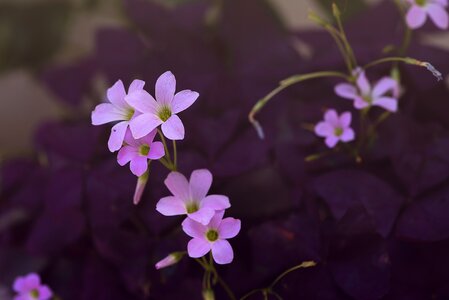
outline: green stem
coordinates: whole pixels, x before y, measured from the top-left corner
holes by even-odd
[[[341,15],[340,11],[338,7],[334,2],[332,6],[333,12],[333,14],[337,22],[337,23],[343,44],[345,47],[346,53],[349,58],[350,64],[351,62],[351,67],[348,74],[352,74],[353,69],[357,66],[357,62],[352,48],[348,40],[341,20]]]
[[[170,163],[171,163],[171,158],[170,153],[167,146],[166,140],[163,134],[160,129],[157,129],[159,135],[164,147],[165,155]]]
[[[173,140],[173,157],[174,155],[173,163],[175,171],[177,170],[177,145],[175,140]]]
[[[246,294],[242,297],[241,296],[240,300],[244,300],[255,294],[259,292],[264,293],[265,289],[255,289],[251,291]]]
[[[285,271],[275,279],[269,287],[270,291],[274,286],[287,275],[292,272],[299,269],[303,268],[307,268],[311,267],[316,266],[316,263],[312,261],[306,261]]]
[[[407,57],[385,57],[387,58],[382,58],[374,61],[362,67],[365,69],[365,70],[369,68],[380,64],[392,62],[402,62],[407,64],[419,66],[424,67],[426,67],[427,62],[423,62],[413,58]]]
[[[257,131],[260,137],[263,138],[264,136],[262,128],[258,122],[255,117],[270,100],[276,95],[283,90],[297,83],[312,79],[327,77],[335,77],[342,78],[346,80],[350,80],[346,74],[336,71],[323,71],[321,72],[316,72],[312,73],[295,75],[281,81],[278,87],[272,91],[267,95],[263,98],[258,101],[253,107],[248,116],[249,121],[251,122]]]

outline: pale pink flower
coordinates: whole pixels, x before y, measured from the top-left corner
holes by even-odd
[[[350,126],[352,117],[350,112],[343,112],[340,117],[334,109],[330,109],[326,111],[324,117],[324,121],[318,123],[315,127],[315,133],[319,136],[325,138],[325,143],[329,148],[333,148],[339,141],[344,142],[349,142],[355,139],[355,134],[353,130]]]
[[[126,101],[142,114],[134,118],[130,123],[130,128],[132,133],[135,138],[140,138],[146,135],[160,125],[163,133],[168,139],[175,140],[183,140],[185,133],[184,126],[177,113],[181,112],[191,106],[199,96],[199,94],[190,90],[184,90],[175,94],[176,86],[176,80],[174,75],[168,71],[161,75],[157,80],[155,90],[156,100],[147,92],[143,90],[139,90],[128,94]]]
[[[125,143],[118,153],[117,160],[120,165],[123,166],[129,162],[130,164],[130,169],[133,174],[137,176],[141,176],[147,171],[148,167],[148,160],[157,160],[165,155],[164,147],[161,142],[153,142],[156,134],[156,130],[154,130],[147,135],[142,138],[138,139],[134,139],[130,131],[128,130],[125,135],[124,141]]]
[[[143,175],[139,176],[137,182],[135,190],[133,197],[133,202],[136,206],[140,201],[142,196],[149,178],[149,170],[147,170]]]
[[[398,107],[398,102],[397,98],[399,93],[399,86],[396,80],[390,77],[384,77],[372,87],[366,76],[364,71],[358,70],[356,85],[345,83],[338,84],[335,88],[336,94],[343,98],[353,100],[354,107],[357,109],[363,109],[372,106],[378,106],[392,112],[396,112]]]
[[[240,220],[232,218],[227,218],[223,219],[224,211],[217,211],[208,224],[204,225],[189,218],[186,218],[182,224],[182,228],[186,234],[193,238],[188,242],[188,253],[191,258],[198,258],[204,256],[211,250],[214,261],[218,264],[227,264],[232,262],[234,255],[233,250],[230,244],[227,240],[236,236],[239,232],[241,228],[241,224]]]
[[[111,152],[115,152],[121,148],[125,135],[127,129],[129,125],[129,121],[135,116],[135,109],[125,101],[126,92],[122,81],[118,80],[112,87],[107,90],[107,98],[110,103],[104,103],[97,105],[91,115],[92,125],[100,125],[112,122],[119,122],[113,126],[111,130],[111,134],[108,143],[108,147]],[[143,89],[145,82],[140,80],[134,80],[129,87],[128,93],[132,93],[136,91],[140,91]]]
[[[160,199],[156,206],[156,210],[165,216],[186,215],[190,218],[202,224],[208,224],[217,211],[226,209],[230,207],[230,203],[228,197],[221,195],[207,195],[212,183],[212,174],[206,169],[194,170],[188,182],[185,176],[178,172],[171,172],[164,182],[167,187],[173,195]]]
[[[14,291],[18,294],[14,298],[14,300],[49,300],[52,296],[52,292],[48,286],[41,284],[41,280],[38,274],[32,273],[22,277],[17,277],[14,282],[13,287]]]
[[[411,5],[406,15],[406,21],[408,26],[412,29],[416,29],[422,27],[425,23],[428,16],[438,28],[443,29],[447,29],[449,25],[449,17],[446,8],[448,5],[448,0],[407,0]]]

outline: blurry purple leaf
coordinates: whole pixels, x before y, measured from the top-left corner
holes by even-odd
[[[320,176],[315,180],[314,185],[316,191],[325,201],[328,205],[334,217],[339,221],[345,218],[348,213],[355,209],[360,213],[353,214],[356,224],[358,218],[366,218],[374,225],[372,229],[385,237],[389,234],[403,201],[402,197],[387,184],[378,178],[363,171],[349,170],[338,170]]]

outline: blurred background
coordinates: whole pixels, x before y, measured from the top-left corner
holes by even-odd
[[[35,126],[43,120],[57,118],[63,115],[69,107],[57,100],[58,96],[53,93],[43,84],[39,77],[50,66],[71,64],[95,53],[95,39],[98,29],[107,28],[129,28],[129,23],[121,0],[0,0],[0,116],[2,124],[0,128],[0,158],[10,157],[19,154],[32,153],[31,135]],[[331,2],[327,0],[270,0],[269,2],[279,15],[285,25],[293,31],[299,29],[312,28],[315,26],[307,18],[308,11],[313,10],[324,14]],[[339,0],[338,2],[350,12],[348,17],[380,2],[380,0],[365,0],[366,6],[357,0]],[[438,33],[429,38],[429,42],[449,49],[448,33]],[[195,0],[157,0],[164,5],[171,6]]]

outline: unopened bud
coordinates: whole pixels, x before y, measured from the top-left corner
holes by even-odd
[[[202,293],[203,297],[204,300],[215,300],[215,296],[213,290],[211,289],[204,289]]]
[[[185,252],[173,252],[163,259],[157,263],[156,262],[155,268],[159,270],[160,269],[168,267],[173,265],[177,263],[182,259],[185,254]]]
[[[138,177],[137,183],[133,199],[133,202],[136,206],[140,201],[145,188],[148,181],[149,175],[149,171],[146,171],[142,176]]]

